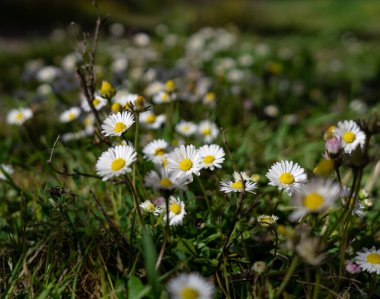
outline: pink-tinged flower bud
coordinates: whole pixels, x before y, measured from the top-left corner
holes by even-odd
[[[351,274],[355,274],[361,272],[361,270],[360,266],[356,264],[351,261],[346,261],[346,271],[350,273]]]
[[[341,141],[342,140],[338,137],[334,136],[325,141],[325,148],[327,152],[331,154],[335,154],[339,153],[340,150],[342,146]]]

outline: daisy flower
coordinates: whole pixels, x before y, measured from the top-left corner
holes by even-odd
[[[156,206],[149,200],[145,200],[140,206],[144,211],[148,213],[153,214],[156,216],[160,214],[161,212],[161,208],[157,206]]]
[[[203,104],[212,106],[213,107],[217,106],[216,105],[216,94],[213,92],[206,92],[208,93],[204,96],[203,100]]]
[[[165,91],[162,91],[153,96],[153,103],[158,104],[170,103],[171,102],[176,98],[175,94],[169,94],[169,93]]]
[[[29,108],[20,108],[18,109],[14,109],[10,110],[7,116],[7,123],[9,124],[22,125],[26,120],[30,119],[33,115],[33,113],[31,109]]]
[[[176,125],[176,127],[175,128],[178,133],[186,137],[188,137],[192,135],[197,131],[197,127],[193,122],[181,121]]]
[[[254,191],[253,190],[257,188],[257,184],[251,181],[247,174],[243,172],[234,172],[233,175],[234,180],[233,181],[229,180],[223,180],[220,184],[220,191],[222,191],[226,193],[237,192],[247,192],[254,193]]]
[[[169,199],[169,225],[177,226],[178,225],[182,225],[184,216],[186,215],[185,207],[185,203],[178,198],[173,197],[172,195]],[[167,217],[166,211],[162,211],[165,215],[164,217],[164,221],[166,221]]]
[[[108,102],[107,99],[103,98],[98,95],[95,95],[94,99],[92,100],[92,104],[97,111],[101,110],[102,108],[106,106]],[[82,109],[86,112],[90,112],[92,111],[90,106],[86,98],[82,95],[81,94],[82,102],[81,100],[81,105]]]
[[[268,227],[276,223],[279,218],[280,217],[278,217],[274,215],[268,216],[270,215],[261,215],[257,217],[257,220],[260,225],[264,227]]]
[[[107,117],[104,121],[102,125],[102,133],[106,136],[121,136],[134,122],[134,117],[130,112],[124,111],[123,112],[119,112],[116,114],[112,114]]]
[[[157,115],[152,111],[145,111],[140,114],[140,122],[145,128],[150,129],[159,129],[165,121],[166,119],[165,115]]]
[[[290,196],[296,190],[300,189],[303,183],[307,182],[307,177],[303,168],[301,168],[298,164],[291,161],[282,161],[280,162],[276,162],[269,170],[265,176],[270,180],[269,185],[278,186],[279,190],[285,190]]]
[[[199,148],[199,152],[202,159],[202,164],[205,169],[209,168],[210,170],[214,170],[215,166],[217,168],[221,168],[221,163],[223,163],[225,154],[222,148],[219,146],[215,144],[210,144],[212,145],[205,145]]]
[[[156,81],[151,83],[146,87],[146,88],[144,92],[145,95],[148,96],[152,96],[160,92],[164,89],[164,84],[158,81]]]
[[[366,139],[366,135],[354,121],[351,120],[347,121],[347,120],[342,122],[338,122],[337,126],[334,131],[334,135],[339,138],[341,138],[342,146],[345,153],[349,154],[356,149],[359,144],[362,149]]]
[[[174,175],[163,168],[161,168],[158,173],[158,171],[153,170],[147,173],[144,179],[144,182],[145,186],[153,188],[157,190],[161,189],[162,190],[172,190],[177,188],[182,189],[186,186],[185,185],[189,183],[189,181],[188,177],[178,178],[178,179],[174,177]]]
[[[218,128],[217,128],[216,124],[208,120],[203,120],[205,121],[201,121],[198,126],[198,135],[202,137],[204,140],[204,142],[209,143],[213,141],[218,136],[219,132]]]
[[[361,269],[366,271],[370,273],[375,273],[379,275],[380,273],[380,250],[378,250],[374,247],[370,248],[372,249],[363,248],[362,251],[358,252],[355,258],[355,262],[361,267]]]
[[[161,139],[157,139],[152,141],[145,146],[143,150],[144,155],[144,159],[145,158],[157,164],[161,164],[162,162],[167,156],[169,145],[165,140]]]
[[[192,174],[199,176],[200,175],[200,171],[202,168],[202,160],[198,150],[196,149],[194,145],[188,145],[186,146],[182,145],[179,147],[175,148],[173,152],[168,155],[167,162],[167,167],[168,171],[172,171],[175,178],[181,178],[188,177],[191,183],[193,180]]]
[[[5,180],[6,178],[5,174],[4,173],[4,172],[8,174],[9,175],[13,174],[14,170],[13,172],[13,167],[11,165],[1,164],[0,165],[0,180]]]
[[[122,90],[118,90],[116,94],[113,98],[112,101],[115,103],[119,103],[122,107],[126,107],[128,103],[130,103],[134,104],[139,95],[130,93],[126,90],[124,89],[120,89]]]
[[[60,121],[64,123],[67,123],[72,121],[76,119],[80,116],[81,111],[80,108],[76,107],[71,107],[71,108],[63,112],[60,116]]]
[[[308,213],[318,213],[326,209],[334,204],[335,200],[339,197],[340,189],[339,185],[333,181],[329,179],[315,178],[305,185],[303,186],[302,190],[298,190],[294,193],[293,197],[293,201],[295,205],[297,210],[292,213],[288,218],[292,221],[296,221],[298,220]]]
[[[197,273],[183,273],[168,281],[167,288],[171,299],[213,299],[214,288],[211,282],[210,282]]]
[[[99,176],[101,176],[103,181],[105,181],[115,176],[121,175],[132,171],[129,167],[136,159],[137,154],[132,146],[126,145],[119,145],[114,147],[110,148],[100,156],[96,164],[96,171]]]

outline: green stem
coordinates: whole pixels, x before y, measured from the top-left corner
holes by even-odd
[[[136,163],[133,164],[132,171],[132,182],[133,188],[136,188],[136,169],[138,161],[138,150],[139,150],[138,146],[138,142],[139,124],[139,112],[136,112],[135,115],[135,128],[134,145],[137,156]]]
[[[289,282],[291,277],[298,265],[299,261],[299,260],[298,256],[295,256],[290,267],[289,268],[283,281],[277,291],[275,297],[279,297],[285,289]]]
[[[318,299],[319,287],[320,281],[320,277],[319,272],[317,269],[315,276],[315,287],[314,285],[313,295],[312,299]]]
[[[200,178],[197,175],[197,179],[200,186],[202,190],[204,197],[209,213],[211,212],[210,209],[210,201],[208,197],[204,186]]]

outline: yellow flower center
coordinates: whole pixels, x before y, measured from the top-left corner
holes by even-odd
[[[313,192],[305,196],[303,200],[304,201],[304,205],[307,209],[312,210],[316,210],[322,206],[324,202],[324,198],[320,195],[317,193]]]
[[[71,112],[70,112],[67,117],[68,121],[69,119],[70,121],[75,119],[76,117],[75,113]]]
[[[184,132],[188,132],[190,130],[190,126],[186,124],[187,125],[183,125],[182,129]]]
[[[146,206],[146,210],[151,213],[153,213],[156,209],[156,208],[152,203],[148,203]]]
[[[118,158],[113,161],[112,160],[111,168],[113,171],[117,171],[123,168],[126,162],[125,160],[121,158]]]
[[[284,184],[288,185],[293,183],[294,181],[294,176],[290,173],[286,172],[282,174],[281,174],[279,178],[279,181],[283,184]]]
[[[163,93],[162,96],[162,101],[164,102],[168,102],[169,100],[169,94],[167,93]]]
[[[180,294],[181,298],[184,299],[198,299],[200,295],[198,291],[196,289],[189,287],[185,287],[181,290]]]
[[[368,263],[375,264],[380,264],[380,254],[376,253],[371,253],[367,255],[366,259]]]
[[[170,211],[177,215],[179,215],[181,212],[181,205],[180,205],[176,203],[172,203],[170,206]]]
[[[120,133],[122,132],[126,129],[126,125],[125,124],[121,122],[117,122],[115,125],[114,130],[115,133]]]
[[[206,99],[207,102],[211,102],[215,101],[216,95],[215,97],[215,93],[211,92],[209,92],[208,94],[207,92]]]
[[[242,181],[237,181],[233,183],[232,182],[231,186],[236,189],[243,189],[243,185]]]
[[[266,216],[261,218],[260,219],[260,224],[263,226],[269,226],[269,224],[272,224],[273,220],[272,222],[272,217],[268,216]]]
[[[122,107],[120,103],[117,102],[115,103],[111,106],[111,110],[114,112],[120,112],[122,109]]]
[[[210,128],[204,128],[206,129],[201,130],[201,134],[205,136],[209,136],[211,132]]]
[[[343,139],[345,143],[351,143],[355,141],[356,137],[354,133],[350,132],[347,132],[343,134]]]
[[[156,116],[154,114],[150,114],[148,117],[147,115],[146,122],[150,123],[154,123],[156,119]]]
[[[175,84],[173,80],[168,80],[165,84],[165,89],[170,92],[171,90],[172,92],[175,88]]]
[[[20,121],[24,119],[24,117],[23,113],[20,112],[16,114],[16,119]]]
[[[215,158],[214,156],[209,155],[205,157],[204,158],[203,160],[204,164],[210,164],[214,162]]]
[[[181,161],[179,165],[180,170],[185,171],[187,171],[191,169],[193,165],[192,161],[189,159],[185,159]]]
[[[94,107],[98,106],[100,104],[100,100],[96,98],[92,101]]]
[[[165,149],[161,148],[158,148],[156,149],[154,154],[156,155],[154,156],[161,156],[165,154],[166,153]]]
[[[169,179],[165,177],[166,178],[161,179],[160,181],[160,185],[165,188],[168,188],[172,186],[173,184]]]

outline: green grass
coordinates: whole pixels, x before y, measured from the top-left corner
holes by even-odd
[[[138,134],[140,147],[135,176],[129,174],[106,182],[94,177],[96,160],[109,147],[96,135],[65,143],[55,142],[59,134],[81,130],[83,126],[80,121],[64,124],[59,122],[60,113],[72,105],[79,105],[78,88],[72,90],[58,89],[44,96],[36,96],[40,84],[36,79],[22,80],[25,62],[41,58],[48,64],[59,66],[62,57],[73,50],[71,38],[67,38],[58,43],[47,39],[28,40],[15,52],[4,46],[0,52],[0,109],[0,162],[14,166],[14,172],[0,182],[0,298],[98,298],[169,298],[164,285],[180,272],[199,272],[215,284],[215,298],[267,298],[280,297],[299,298],[307,296],[332,298],[337,294],[349,293],[358,298],[373,294],[373,298],[379,295],[378,278],[365,272],[354,275],[344,271],[344,260],[353,258],[364,247],[379,247],[379,202],[375,200],[379,195],[380,183],[374,170],[379,160],[378,112],[379,44],[375,38],[379,28],[374,14],[380,7],[375,1],[341,3],[334,1],[303,2],[293,1],[274,2],[222,1],[217,9],[198,2],[195,6],[176,2],[147,21],[148,14],[125,15],[122,6],[104,4],[102,8],[111,13],[113,19],[151,30],[156,23],[169,19],[168,24],[179,24],[170,28],[179,34],[179,44],[173,48],[163,46],[162,37],[156,34],[152,39],[152,46],[159,54],[156,62],[143,61],[143,69],[154,67],[163,80],[175,78],[178,91],[194,93],[195,75],[203,74],[213,80],[212,90],[217,94],[217,105],[211,108],[198,103],[178,101],[168,105],[153,105],[157,114],[164,113],[168,120],[161,131],[140,129]],[[368,137],[373,132],[366,157],[359,151],[352,156],[342,155],[336,157],[343,185],[352,186],[354,176],[359,174],[359,182],[354,188],[356,201],[358,190],[366,188],[374,204],[364,219],[350,216],[349,206],[339,203],[327,215],[319,214],[306,216],[301,224],[290,222],[288,217],[292,210],[290,197],[269,185],[265,175],[275,161],[292,160],[302,165],[310,178],[324,150],[323,134],[329,126],[346,119],[365,120],[363,127]],[[215,142],[224,148],[226,155],[222,170],[205,171],[188,186],[188,190],[158,191],[144,186],[144,175],[155,166],[143,159],[141,149],[149,140],[163,138],[173,144],[181,140],[199,147],[205,143],[197,137],[183,138],[175,132],[174,125],[182,118],[196,122],[209,118],[225,131],[225,142],[221,131]],[[196,70],[200,73],[179,72],[175,65],[185,52],[188,33],[204,24],[221,25],[229,21],[243,28],[234,47],[218,52]],[[102,79],[112,81],[118,89],[124,88],[142,95],[147,84],[141,75],[134,78],[134,71],[139,68],[137,59],[130,58],[128,71],[121,77],[113,76],[110,67],[115,52],[131,48],[130,40],[110,38],[103,33],[95,61],[100,68],[96,83],[99,89]],[[166,198],[174,194],[185,200],[187,213],[181,226],[166,226],[163,213],[158,217],[144,213],[141,222],[136,203],[162,196]],[[234,169],[260,175],[256,194],[226,195],[219,191],[220,180],[231,175]],[[254,57],[253,66],[240,67],[246,74],[236,83],[230,82],[226,74],[216,74],[214,70],[224,57],[236,59],[245,52]],[[323,238],[321,253],[327,254],[321,263],[313,265],[295,249],[306,236]],[[5,122],[8,110],[20,106],[32,107],[35,115],[22,126],[11,126]],[[256,220],[259,215],[273,213],[279,217],[278,224],[267,228],[260,226]],[[251,269],[256,261],[265,261],[268,267],[261,276]],[[353,31],[357,39],[342,42],[342,32]],[[356,99],[368,107],[364,112],[353,108]],[[266,44],[269,49],[268,55],[260,55],[258,44]],[[134,125],[124,137],[128,140],[135,140]],[[269,105],[277,107],[278,115],[270,115],[266,112]],[[334,71],[330,63],[338,60],[343,67]],[[99,114],[103,120],[111,111],[108,106]],[[359,51],[347,49],[355,43],[361,44]],[[136,178],[136,189],[128,182]],[[329,178],[339,181],[334,171]],[[293,55],[283,56],[284,49]],[[313,247],[307,251],[313,256]]]

